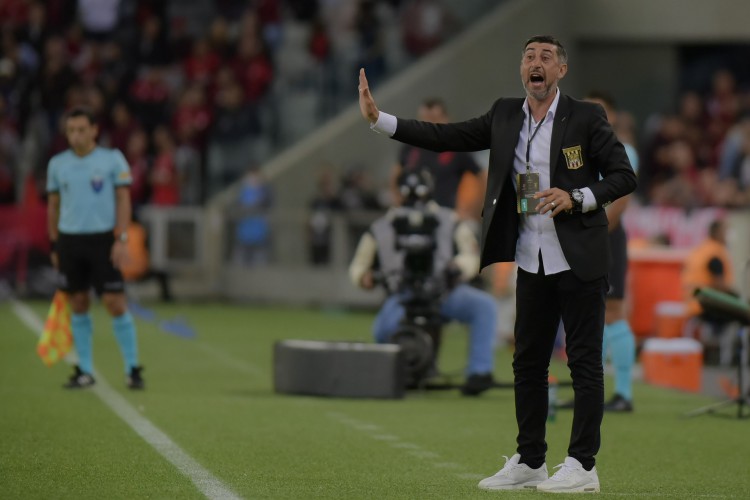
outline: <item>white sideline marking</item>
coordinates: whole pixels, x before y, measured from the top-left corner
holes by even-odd
[[[267,374],[261,368],[254,364],[237,358],[228,354],[224,351],[208,344],[202,343],[199,340],[195,345],[204,352],[212,356],[223,364],[239,371],[241,371],[251,375],[257,376]]]
[[[371,436],[371,437],[377,440],[386,441],[396,441],[400,439],[396,436],[391,435],[387,434],[375,434]]]
[[[419,450],[420,448],[419,446],[413,443],[399,441],[399,442],[390,443],[392,447],[410,450]]]
[[[439,454],[422,448],[418,445],[410,442],[403,441],[397,436],[390,434],[384,434],[380,426],[367,422],[357,420],[339,412],[327,412],[327,416],[354,429],[362,432],[373,439],[386,443],[391,447],[404,450],[407,454],[426,461],[435,468],[440,469],[461,469],[462,465],[452,462],[448,462],[442,461]],[[462,479],[472,480],[483,479],[484,475],[473,473],[462,473],[457,471],[453,474]]]
[[[474,480],[480,480],[484,478],[485,476],[481,474],[471,473],[461,473],[456,475],[461,479]]]
[[[162,431],[142,415],[123,397],[113,390],[101,374],[95,372],[96,383],[91,389],[108,407],[161,455],[192,481],[195,486],[209,499],[242,499],[238,495],[185,452]],[[11,303],[14,313],[38,338],[44,327],[42,320],[26,305],[12,298]],[[67,356],[66,361],[70,362]]]
[[[652,497],[656,498],[661,497],[675,497],[675,493],[634,493],[616,492],[612,493],[608,492],[601,492],[596,495],[605,496],[616,496],[639,497]],[[736,495],[708,494],[697,494],[691,493],[689,498],[715,498],[719,499],[732,498],[741,498]]]
[[[453,462],[438,462],[433,464],[435,467],[442,468],[447,468],[458,469],[462,466],[458,464]]]
[[[374,431],[379,430],[378,426],[377,426],[373,424],[358,424],[358,425],[353,426],[359,430],[366,431]]]

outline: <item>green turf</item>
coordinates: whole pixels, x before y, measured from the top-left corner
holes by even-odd
[[[513,455],[515,434],[512,390],[496,390],[472,400],[451,392],[414,393],[399,401],[349,400],[275,395],[272,390],[272,345],[276,339],[295,338],[368,341],[372,314],[208,304],[155,306],[159,317],[185,316],[199,334],[191,341],[162,332],[154,323],[138,322],[146,391],[137,394],[124,389],[122,364],[107,316],[97,305],[94,310],[96,367],[112,387],[193,458],[243,498],[313,498],[523,498],[543,496],[532,492],[484,492],[475,488],[479,478],[495,472],[503,463],[502,455]],[[71,369],[63,363],[47,369],[34,354],[35,339],[5,303],[0,306],[0,498],[201,498],[199,490],[109,409],[92,391],[68,392],[59,387]],[[750,420],[715,417],[680,418],[683,413],[712,401],[699,396],[639,385],[635,386],[636,412],[631,415],[605,415],[598,467],[604,497],[747,498],[750,487]],[[462,328],[450,327],[446,332],[440,369],[460,373],[465,359],[466,339]],[[572,415],[564,412],[548,428],[548,467],[563,461]],[[510,353],[498,351],[496,377],[502,381],[510,380]],[[568,369],[556,362],[552,372],[564,379]],[[39,316],[46,314],[46,303],[30,303]],[[560,398],[570,397],[570,389],[562,389]]]

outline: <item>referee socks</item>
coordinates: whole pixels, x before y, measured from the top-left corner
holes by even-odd
[[[89,313],[79,314],[75,313],[71,315],[71,326],[75,348],[79,359],[78,365],[83,373],[91,375],[93,372],[92,347],[92,337],[93,329],[91,317]]]
[[[621,320],[605,326],[604,331],[604,344],[609,351],[615,373],[615,392],[623,397],[626,401],[632,401],[632,372],[635,361],[636,347],[633,333],[627,321]]]
[[[127,311],[119,317],[114,317],[112,322],[114,333],[121,351],[125,365],[125,371],[128,375],[133,368],[138,366],[138,353],[136,333],[134,321],[131,312]]]

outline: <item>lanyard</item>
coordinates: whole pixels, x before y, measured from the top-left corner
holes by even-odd
[[[534,130],[533,135],[531,132],[531,123],[532,119],[531,110],[529,109],[528,134],[526,156],[526,167],[527,173],[530,172],[530,146],[532,141],[537,134],[546,117],[546,114],[538,124]]]

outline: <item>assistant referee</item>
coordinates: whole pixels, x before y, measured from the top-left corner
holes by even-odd
[[[126,257],[127,228],[131,218],[130,188],[131,176],[128,164],[119,150],[99,147],[96,142],[98,127],[91,111],[76,107],[65,116],[65,132],[70,148],[50,159],[47,175],[48,211],[48,229],[52,251],[51,260],[62,276],[62,289],[69,294],[72,311],[71,325],[75,347],[80,361],[64,388],[84,388],[94,385],[92,342],[93,327],[90,312],[90,291],[92,286],[112,318],[112,327],[124,359],[127,386],[132,389],[142,389],[144,384],[138,359],[137,336],[132,315],[128,312],[123,278],[118,268]]]

